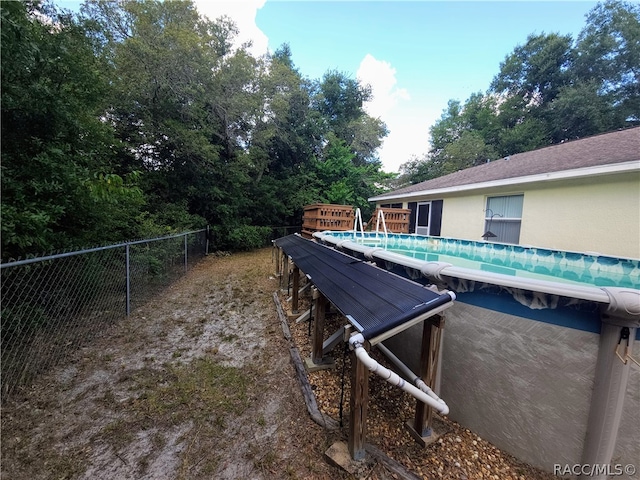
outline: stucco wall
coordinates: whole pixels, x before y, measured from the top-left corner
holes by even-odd
[[[553,184],[549,186],[526,191],[525,196],[520,243],[563,250],[590,251],[616,256],[640,258],[640,175],[627,175],[608,182],[599,181],[599,176],[589,181],[573,182],[562,185]]]
[[[448,237],[480,241],[484,232],[484,210],[486,206],[486,196],[482,194],[477,194],[461,197],[445,197],[443,204],[442,223],[441,236]]]

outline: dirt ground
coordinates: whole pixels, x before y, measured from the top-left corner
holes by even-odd
[[[324,460],[324,452],[338,440],[346,440],[347,428],[328,430],[315,423],[308,414],[273,300],[273,294],[278,288],[271,248],[248,253],[208,256],[152,303],[138,310],[80,351],[74,361],[39,378],[34,384],[10,398],[2,407],[1,478],[8,480],[63,479],[262,479],[281,478],[304,479],[340,479],[353,477]],[[405,431],[401,415],[383,412],[393,426],[372,426],[370,442],[423,477],[466,479],[480,478],[547,479],[552,477],[515,461],[457,424],[440,418],[441,439],[426,449],[418,448]],[[324,413],[338,419],[337,383],[341,380],[340,363],[335,370],[310,377]],[[372,461],[362,475],[372,479],[400,478],[380,464]],[[385,392],[393,404],[409,403],[374,383],[376,391]],[[304,342],[303,326],[291,324],[296,342]]]

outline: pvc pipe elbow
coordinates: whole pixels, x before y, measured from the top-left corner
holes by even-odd
[[[358,333],[353,335],[349,338],[349,343],[353,349],[360,347],[364,344],[365,340],[362,334]]]
[[[613,316],[626,320],[629,324],[629,326],[640,327],[640,291],[628,288],[612,287],[603,287],[602,289],[609,297],[609,303],[606,312]]]

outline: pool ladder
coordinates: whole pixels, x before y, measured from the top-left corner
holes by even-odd
[[[387,229],[383,210],[379,208],[376,221],[376,238],[378,238],[380,231],[380,226],[382,225],[384,235],[385,239],[388,239],[388,233]],[[358,231],[358,224],[359,224],[361,236],[364,238],[364,230],[361,212],[360,208],[356,208],[355,214],[353,232],[354,230],[354,239],[357,235]]]

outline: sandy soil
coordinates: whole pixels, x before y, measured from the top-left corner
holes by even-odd
[[[209,256],[153,302],[140,309],[81,350],[72,362],[43,376],[8,400],[2,409],[2,480],[68,479],[264,479],[271,478],[326,479],[352,478],[346,472],[328,464],[323,453],[338,440],[346,440],[346,429],[327,430],[313,422],[306,409],[272,297],[278,288],[271,248],[249,253]],[[370,442],[426,478],[526,478],[545,479],[549,476],[521,464],[454,423],[441,420],[442,441],[424,449],[416,447],[403,427],[405,414],[384,413],[388,426],[372,426]],[[336,386],[341,378],[341,363],[335,371],[318,374],[311,379],[325,413],[337,418]],[[399,477],[374,461],[362,475],[375,480]],[[407,403],[394,392],[376,387],[377,391],[386,392],[394,405]],[[296,341],[303,343],[304,325],[292,323]],[[383,403],[371,410],[385,411],[391,407]],[[383,420],[373,417],[377,425]]]

